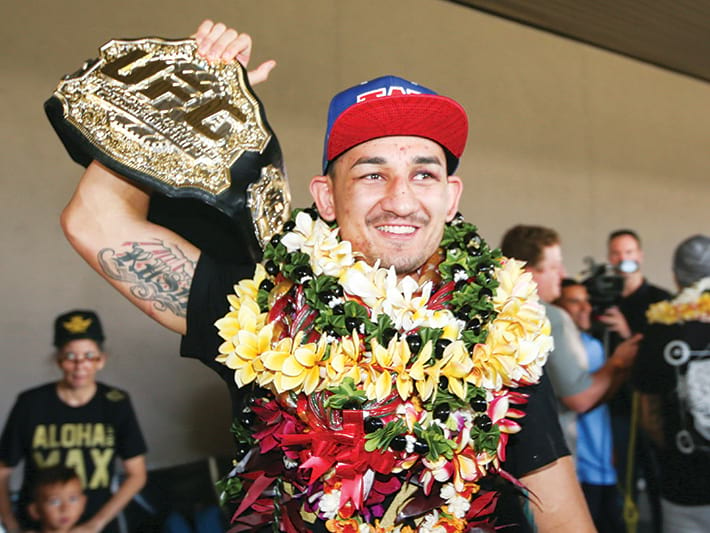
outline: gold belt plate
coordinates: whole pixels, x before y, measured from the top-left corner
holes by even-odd
[[[54,94],[62,103],[65,119],[81,132],[88,142],[122,165],[175,188],[193,187],[215,196],[230,187],[230,166],[246,151],[263,151],[272,136],[262,119],[258,101],[245,84],[245,69],[237,62],[213,65],[197,54],[197,44],[193,39],[171,40],[156,38],[143,38],[128,40],[111,40],[100,48],[99,59],[86,65],[80,72],[66,77],[60,82]]]

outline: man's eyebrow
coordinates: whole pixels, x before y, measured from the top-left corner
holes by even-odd
[[[414,158],[414,164],[434,164],[438,165],[443,166],[441,160],[436,156],[419,156]]]
[[[384,157],[376,156],[371,157],[363,156],[355,161],[351,167],[352,168],[358,165],[364,165],[368,164],[377,165],[383,165],[387,163],[387,161]],[[413,163],[420,165],[433,164],[443,166],[443,164],[438,156],[417,156],[413,159]]]
[[[365,165],[369,164],[376,165],[382,165],[386,163],[386,158],[376,156],[372,157],[363,156],[359,158],[355,161],[351,167],[352,168],[358,165]]]

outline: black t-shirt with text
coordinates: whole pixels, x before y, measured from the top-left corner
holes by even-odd
[[[62,463],[76,471],[87,495],[87,505],[81,521],[91,518],[111,496],[110,486],[115,469],[115,458],[128,459],[146,453],[146,446],[129,398],[124,391],[98,382],[95,396],[85,405],[76,407],[70,406],[63,402],[57,394],[56,383],[49,383],[20,393],[12,409],[0,439],[0,461],[12,468],[24,460],[24,475],[19,501],[19,517],[23,523],[27,521],[26,504],[30,502],[33,479],[38,468]]]

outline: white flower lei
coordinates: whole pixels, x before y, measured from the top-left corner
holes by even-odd
[[[506,439],[491,449],[474,451],[473,435],[481,417],[467,405],[472,389],[485,391],[485,423],[509,434],[519,430],[519,425],[509,418],[523,415],[512,407],[508,388],[537,382],[551,346],[550,327],[530,276],[516,260],[498,259],[491,275],[498,287],[490,296],[492,319],[480,323],[486,341],[472,344],[466,332],[471,326],[460,309],[455,314],[447,303],[470,282],[470,274],[455,266],[467,260],[451,246],[445,250],[444,261],[449,260],[451,286],[455,281],[457,290],[447,292],[430,277],[421,282],[408,275],[399,279],[394,269],[370,265],[353,252],[350,243],[339,239],[337,230],[316,217],[301,211],[274,246],[283,246],[283,265],[258,265],[254,277],[240,282],[229,299],[230,313],[215,323],[224,342],[216,359],[235,371],[235,381],[240,388],[253,382],[273,392],[278,403],[291,410],[305,398],[312,403],[354,394],[362,404],[363,414],[396,398],[401,404],[385,426],[369,435],[365,450],[393,453],[398,458],[392,474],[422,464],[420,479],[425,491],[435,483],[446,483],[441,490],[444,506],[425,515],[425,530],[437,531],[442,524],[464,524],[475,481],[500,467],[498,458]],[[348,333],[314,332],[313,321],[355,302],[366,309],[369,325],[361,322]],[[442,455],[429,456],[427,452],[416,460],[413,424],[423,431],[441,432],[450,443],[453,462]],[[330,295],[318,314],[303,306],[307,293],[328,277],[336,279],[342,293]],[[337,488],[332,488],[314,497],[322,517],[337,525],[344,518],[333,502],[344,503]],[[428,341],[415,351],[405,337],[412,331],[428,329],[445,342],[435,357],[433,341]],[[432,410],[441,394],[467,406],[452,410],[446,425]],[[401,452],[387,451],[393,436],[387,433],[397,420],[397,431],[405,431]],[[380,320],[386,319],[395,333],[389,341],[380,342]],[[307,258],[307,268],[300,262],[299,273],[287,263],[298,254]],[[284,298],[291,293],[290,305],[302,306],[284,315]],[[377,326],[377,334],[364,344],[364,332]],[[331,483],[336,470],[325,472],[322,482]],[[359,531],[376,531],[360,519]],[[329,408],[348,409],[343,403],[331,403]],[[385,531],[410,531],[399,525]],[[364,477],[371,480],[371,469]]]

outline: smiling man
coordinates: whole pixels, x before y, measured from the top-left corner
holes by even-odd
[[[316,176],[311,183],[311,192],[321,215],[326,221],[338,220],[342,238],[348,241],[372,263],[379,259],[384,267],[394,266],[400,275],[416,271],[429,257],[440,243],[445,223],[452,220],[456,214],[462,190],[462,179],[452,174],[464,147],[467,134],[467,119],[463,108],[453,100],[433,94],[430,90],[393,76],[385,76],[339,93],[331,101],[323,164],[324,176]],[[386,88],[389,97],[363,98],[363,94],[381,94],[372,88]],[[403,101],[396,107],[386,105],[393,99]],[[436,116],[442,117],[439,122],[421,121]],[[347,198],[346,203],[335,198]]]
[[[462,187],[459,177],[447,175],[444,151],[441,146],[427,139],[406,137],[385,137],[368,141],[353,147],[335,161],[329,176],[315,177],[311,184],[311,191],[321,215],[328,221],[339,220],[342,238],[347,240],[371,262],[379,259],[383,266],[394,266],[399,274],[407,274],[417,270],[438,246],[443,234],[444,223],[455,217]],[[350,202],[334,202],[335,197],[350,198]],[[367,154],[381,154],[374,157]]]
[[[478,476],[475,467],[497,471],[498,446],[506,452],[504,467],[534,493],[532,509],[538,531],[593,530],[560,432],[548,382],[521,381],[529,398],[520,433],[510,434],[493,419],[521,396],[475,396],[456,388],[470,360],[459,334],[465,328],[475,340],[492,319],[493,273],[498,258],[472,229],[457,237],[456,227],[469,227],[456,217],[463,181],[454,174],[466,142],[469,121],[459,103],[407,80],[387,75],[348,89],[333,98],[328,115],[322,173],[311,180],[310,189],[317,208],[300,213],[266,246],[264,266],[256,266],[248,259],[226,265],[165,228],[146,221],[149,194],[94,161],[87,169],[61,219],[70,242],[93,267],[131,301],[163,325],[184,335],[181,352],[216,370],[229,386],[237,419],[244,428],[254,425],[256,416],[283,421],[259,433],[260,455],[243,449],[241,468],[250,469],[263,457],[263,467],[246,482],[269,487],[273,480],[263,473],[274,468],[311,471],[309,483],[296,476],[285,485],[292,502],[308,493],[310,502],[294,513],[288,497],[278,518],[294,530],[349,531],[356,514],[368,524],[392,524],[388,531],[430,530],[445,524],[460,532],[474,524],[474,486],[465,484]],[[370,321],[381,308],[365,308],[367,297],[343,298],[343,284],[304,263],[304,251],[343,262],[348,272],[394,267],[397,276],[390,276],[384,269],[357,279],[375,286],[387,275],[388,291],[399,281],[418,284],[412,295],[396,286],[401,302],[421,301],[433,283],[441,285],[444,275],[452,279],[436,293],[442,303],[409,315],[430,325],[397,332],[384,314]],[[136,243],[156,243],[141,259],[147,264],[158,263],[164,250],[181,259],[179,283],[172,284],[173,295],[156,290],[146,293],[129,271],[105,270],[100,254],[128,254]],[[252,47],[249,36],[206,20],[195,33],[201,55],[213,60],[248,62]],[[401,410],[409,413],[409,427],[384,405],[407,397],[407,384],[414,380],[425,390],[425,383],[433,384],[447,400],[422,409],[422,401],[402,403]],[[236,389],[253,381],[298,400],[298,419],[249,387]],[[325,407],[336,410],[340,423],[317,426],[322,388],[313,391],[312,380],[324,380],[334,376]],[[383,371],[376,380],[369,375],[386,367],[394,373],[397,359],[412,362],[419,352],[418,362],[429,362],[422,372],[400,373],[394,385]],[[473,436],[495,438],[493,448],[474,458],[455,455],[471,446]],[[347,360],[370,347],[359,342],[356,331],[367,335],[379,368],[374,370],[369,354],[345,375]],[[422,462],[428,465],[416,485],[392,472]],[[459,435],[454,419],[472,432],[462,436],[461,449],[454,450],[438,435]],[[276,511],[253,515],[248,529],[269,528]],[[274,62],[266,62],[249,74],[252,84],[265,80]],[[501,525],[510,519],[503,500],[495,513]],[[336,485],[319,482],[329,471],[342,475]],[[426,500],[422,491],[435,485],[442,490],[437,498]],[[496,500],[479,500],[483,516],[491,512]],[[284,445],[286,455],[271,462],[269,451]],[[448,230],[466,250],[450,244],[442,251]],[[473,305],[459,305],[456,317],[449,310],[457,296]],[[226,296],[241,279],[230,313]],[[308,443],[311,455],[297,455],[287,442],[299,449]],[[262,348],[274,336],[282,340],[270,350]],[[367,390],[353,390],[356,379],[368,384]],[[253,500],[245,499],[237,514],[243,513]],[[348,454],[331,449],[349,443]],[[292,393],[303,382],[307,395]],[[525,532],[522,515],[513,518]],[[271,323],[260,322],[266,314],[266,304]],[[299,430],[306,419],[310,431]],[[464,265],[477,265],[469,274]],[[415,425],[411,416],[423,416]],[[399,394],[388,395],[395,385]]]
[[[617,474],[614,468],[610,414],[607,404],[602,404],[586,412],[577,416],[575,428],[577,438],[575,459],[577,467],[577,473],[595,524],[598,531],[623,533],[626,529],[622,517],[621,499],[617,484]],[[607,362],[602,343],[588,333],[591,326],[591,307],[587,290],[583,284],[569,278],[562,280],[561,293],[555,304],[566,311],[578,329],[586,356],[586,363],[590,373],[600,369]]]

